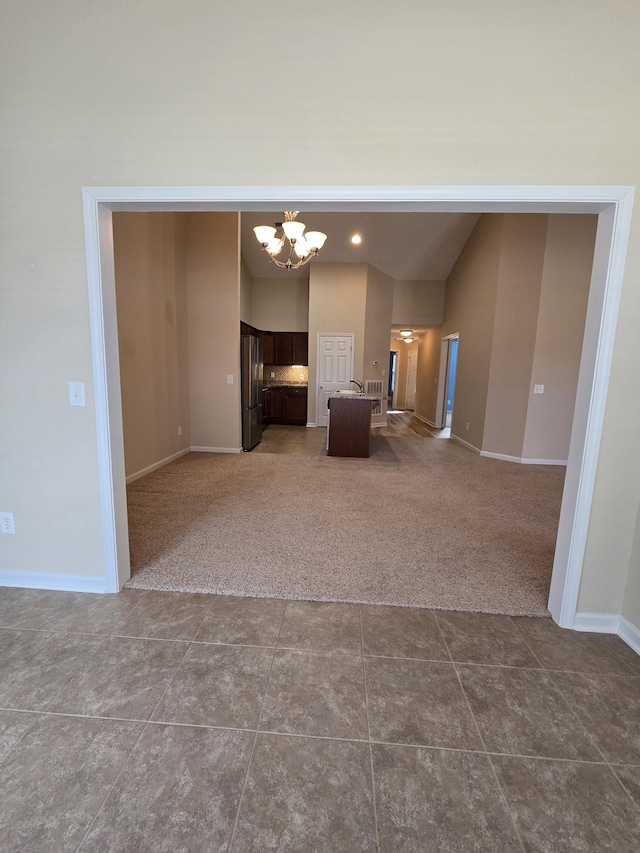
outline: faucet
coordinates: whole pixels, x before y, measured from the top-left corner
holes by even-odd
[[[363,383],[358,380],[356,380],[352,379],[351,381],[350,379],[350,383],[356,384],[359,389],[360,393],[364,393],[364,387]]]

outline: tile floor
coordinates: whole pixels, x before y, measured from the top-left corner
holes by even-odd
[[[327,435],[325,428],[309,428],[302,426],[276,425],[269,425],[264,430],[261,442],[253,448],[252,453],[262,453],[303,456],[325,456]]]
[[[287,455],[308,456],[326,456],[326,429],[283,425],[269,425],[264,430],[262,440],[251,452]],[[374,429],[374,435],[378,437],[396,437],[427,438],[448,437],[450,430],[437,430],[430,428],[409,411],[389,413],[387,426]]]
[[[548,620],[381,607],[135,591],[99,596],[4,588],[0,590],[0,842],[2,851],[234,851],[308,851],[332,853],[362,851],[632,851],[640,849],[640,658],[616,637],[563,632]]]

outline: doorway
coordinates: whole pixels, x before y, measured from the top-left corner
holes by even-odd
[[[407,381],[405,403],[405,408],[413,411],[415,407],[417,384],[417,372],[418,350],[410,350],[407,355]]]
[[[443,428],[451,429],[454,404],[457,361],[459,338],[458,333],[447,337],[442,340],[441,358],[444,362],[442,400],[441,423]]]
[[[397,379],[397,373],[398,351],[390,351],[389,370],[389,377],[387,398],[388,410],[395,409],[395,402]]]
[[[328,427],[328,400],[330,393],[339,390],[350,390],[353,376],[353,362],[354,334],[325,334],[318,334],[317,349],[317,386],[318,390],[316,423],[318,427]]]
[[[111,216],[112,210],[253,210],[256,206],[295,205],[304,210],[340,210],[345,204],[356,210],[384,212],[498,212],[599,214],[590,296],[570,452],[556,547],[549,605],[553,617],[562,627],[575,627],[576,611],[596,476],[629,232],[633,205],[633,187],[544,186],[430,187],[399,187],[323,187],[321,192],[314,187],[131,187],[83,188],[91,335],[93,362],[106,592],[116,592],[129,577],[127,519],[118,364]]]

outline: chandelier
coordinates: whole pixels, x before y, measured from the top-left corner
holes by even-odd
[[[282,226],[283,236],[276,236],[277,228],[270,226],[257,226],[253,229],[257,239],[263,249],[269,256],[271,261],[279,267],[289,270],[296,270],[316,257],[328,237],[323,232],[315,231],[305,232],[305,224],[297,220],[298,211],[284,211],[284,223],[275,223]],[[289,245],[287,252],[289,258],[285,261],[276,258],[285,246],[285,240]]]

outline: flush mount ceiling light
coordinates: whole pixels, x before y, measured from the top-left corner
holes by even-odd
[[[362,239],[361,235],[356,233],[351,238],[351,243],[355,245],[358,245],[362,243]]]
[[[297,220],[298,211],[284,211],[284,223],[276,223],[276,227],[268,226],[257,226],[253,229],[257,239],[263,250],[270,256],[270,260],[279,267],[291,271],[299,268],[315,258],[327,239],[327,235],[322,232],[316,231],[305,232],[305,224]],[[285,240],[289,243],[288,258],[285,262],[276,257],[281,251],[285,245]],[[277,229],[281,224],[283,236],[276,236]],[[298,260],[291,260],[294,256]]]
[[[401,339],[406,343],[410,343],[414,341],[414,338],[412,337],[405,337]]]
[[[400,330],[400,335],[404,338],[410,337],[413,334],[412,330],[406,329],[404,330]]]

